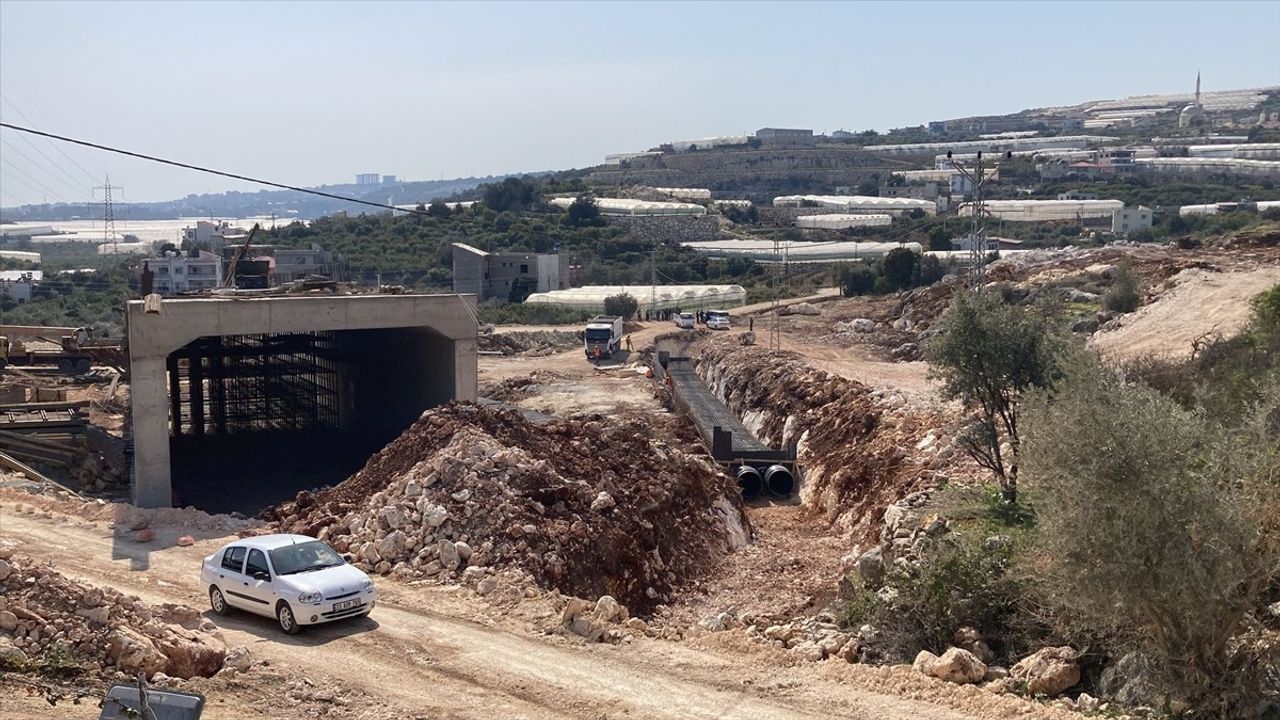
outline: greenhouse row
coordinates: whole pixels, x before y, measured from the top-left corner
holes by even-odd
[[[1098,135],[1077,135],[1071,136],[1015,138],[1011,139],[921,143],[867,146],[864,150],[878,154],[919,154],[969,151],[996,152],[1027,150],[1054,147],[1088,147],[1116,141],[1120,138]]]
[[[1257,177],[1275,178],[1280,179],[1280,160],[1265,160],[1226,158],[1180,158],[1138,158],[1133,162],[1143,169],[1164,173],[1225,173]]]
[[[710,200],[712,195],[710,189],[694,188],[683,188],[655,187],[654,190],[659,193],[681,200]]]
[[[813,207],[834,208],[855,214],[887,214],[896,215],[912,210],[919,209],[930,215],[936,214],[937,206],[933,201],[908,198],[898,198],[867,196],[801,195],[775,197],[772,204],[776,207]]]
[[[863,215],[845,214],[827,214],[825,215],[816,215],[800,216],[796,218],[796,227],[806,229],[840,230],[858,227],[881,227],[891,225],[893,217],[887,214],[867,214]]]
[[[920,243],[872,242],[814,242],[790,241],[778,242],[776,250],[773,240],[721,240],[689,242],[681,243],[685,246],[716,258],[748,257],[758,262],[765,263],[787,262],[792,263],[809,263],[868,260],[879,258],[896,248],[905,248],[918,253],[922,251]]]
[[[706,210],[703,206],[690,203],[645,201],[620,198],[596,198],[595,203],[600,212],[605,215],[644,216],[673,216],[706,215]],[[554,206],[566,209],[574,203],[576,198],[552,198],[549,202]]]
[[[1231,212],[1243,209],[1252,209],[1261,212],[1272,209],[1280,208],[1280,201],[1260,201],[1255,203],[1240,203],[1232,202],[1181,206],[1179,210],[1179,215],[1184,217],[1194,215],[1215,215],[1221,212]]]
[[[662,310],[669,309],[693,310],[737,307],[746,304],[746,291],[741,285],[611,285],[607,286],[589,286],[532,294],[525,300],[525,304],[551,304],[600,313],[604,312],[604,300],[609,297],[624,294],[630,295],[639,302],[641,308]]]
[[[987,215],[994,219],[1016,222],[1037,222],[1078,220],[1085,218],[1111,217],[1115,211],[1125,208],[1123,201],[1117,200],[992,200],[984,203]],[[958,207],[958,215],[971,215],[973,203],[966,203]]]
[[[1187,147],[1187,152],[1190,157],[1203,158],[1228,158],[1274,160],[1280,160],[1280,143],[1245,143],[1241,144],[1196,145]]]

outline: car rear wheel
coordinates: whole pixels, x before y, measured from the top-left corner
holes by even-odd
[[[287,602],[282,601],[277,605],[276,616],[281,630],[288,635],[293,635],[301,632],[301,627],[298,623],[293,613],[291,608]]]
[[[210,602],[212,610],[219,616],[224,616],[229,614],[231,609],[220,590],[217,586],[211,586],[209,592]]]

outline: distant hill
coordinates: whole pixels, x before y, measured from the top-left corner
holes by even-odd
[[[312,219],[342,211],[356,213],[377,210],[364,205],[321,197],[295,191],[265,190],[254,192],[231,191],[213,194],[191,194],[184,198],[167,201],[117,204],[116,209],[117,218],[138,220],[174,219],[180,217],[241,217],[274,215],[304,219]],[[428,203],[435,198],[446,198],[472,190],[482,183],[501,181],[506,175],[367,185],[346,184],[324,185],[312,188],[338,195],[381,203],[400,204]],[[101,206],[59,203],[45,206],[32,205],[4,208],[3,218],[10,221],[54,221],[101,214]]]

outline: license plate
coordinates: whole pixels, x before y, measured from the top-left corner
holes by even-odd
[[[333,608],[334,612],[341,611],[355,607],[360,604],[360,600],[350,600],[348,601],[340,602],[334,604]]]

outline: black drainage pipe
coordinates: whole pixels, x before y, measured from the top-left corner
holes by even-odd
[[[762,490],[763,485],[761,475],[755,468],[745,465],[738,467],[736,474],[736,479],[744,499],[751,500],[759,496]]]
[[[795,482],[791,471],[781,465],[772,465],[765,470],[764,481],[769,493],[777,497],[789,497],[794,491]]]

